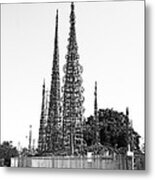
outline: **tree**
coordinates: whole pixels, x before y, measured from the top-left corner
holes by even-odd
[[[17,147],[13,147],[12,142],[13,141],[4,141],[0,146],[0,159],[4,159],[4,165],[9,166],[10,166],[10,161],[12,156],[13,157],[18,156],[18,152],[16,148]]]
[[[113,148],[122,149],[127,150],[129,144],[131,145],[131,149],[135,151],[138,151],[139,149],[139,140],[140,136],[139,135],[133,128],[129,120],[127,115],[121,112],[115,111],[112,109],[100,109],[98,113],[99,122],[100,140],[101,145],[107,146],[111,146]],[[94,136],[92,136],[96,133],[94,132],[95,130],[93,127],[94,122],[94,118],[95,117],[91,116],[87,118],[87,121],[84,130],[84,138],[87,143],[87,146],[91,146],[93,143]]]

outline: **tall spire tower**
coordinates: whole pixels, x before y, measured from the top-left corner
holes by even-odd
[[[39,134],[38,145],[38,149],[39,153],[41,153],[45,151],[46,145],[46,133],[45,128],[46,124],[45,105],[45,79],[43,83],[42,94],[42,98],[41,113],[40,123]]]
[[[61,121],[60,108],[60,84],[59,65],[59,58],[58,39],[58,11],[57,9],[56,16],[55,35],[54,45],[53,62],[52,72],[50,93],[49,102],[48,118],[47,123],[47,151],[51,152],[55,152],[57,148],[58,138],[58,134]]]
[[[64,66],[64,71],[65,75],[63,81],[64,81],[63,94],[63,143],[65,150],[68,155],[73,155],[80,152],[83,141],[82,134],[82,130],[81,126],[82,126],[83,115],[84,109],[82,105],[84,100],[84,98],[82,94],[84,90],[82,86],[82,79],[81,74],[83,70],[82,66],[79,63],[79,59],[78,48],[76,39],[75,22],[74,4],[72,2],[71,4],[70,25],[70,31],[68,41],[69,43],[67,47],[68,51],[66,57],[66,63]]]

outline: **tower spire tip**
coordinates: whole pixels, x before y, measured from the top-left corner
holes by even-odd
[[[58,8],[56,11],[56,25],[58,22]]]
[[[74,10],[74,2],[71,2],[71,9]]]
[[[45,78],[43,78],[43,86],[45,89]]]
[[[56,11],[56,17],[58,17],[58,8]]]
[[[126,115],[129,116],[129,109],[130,108],[126,107]]]

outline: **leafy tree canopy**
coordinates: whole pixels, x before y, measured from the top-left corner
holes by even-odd
[[[0,159],[10,159],[12,157],[18,156],[18,152],[16,148],[16,146],[15,148],[12,144],[12,141],[5,141],[1,144],[0,145]]]

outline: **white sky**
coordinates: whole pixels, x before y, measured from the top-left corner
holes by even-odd
[[[130,117],[133,121],[133,125],[136,131],[138,131],[143,138],[144,136],[144,1],[129,1],[121,2],[117,2],[91,2],[75,3],[76,25],[77,40],[79,48],[80,62],[84,69],[83,76],[82,74],[85,100],[84,106],[86,110],[84,115],[87,117],[93,113],[94,101],[94,82],[98,81],[98,108],[113,108],[116,110],[125,112],[125,108],[129,106]],[[50,87],[51,70],[52,66],[54,38],[56,9],[59,9],[59,41],[60,63],[60,70],[61,78],[64,74],[62,68],[66,61],[65,58],[67,51],[69,27],[70,3],[43,3],[41,4],[4,4],[1,8],[1,101],[1,140],[13,140],[15,146],[20,141],[23,146],[27,146],[28,140],[24,137],[28,135],[29,125],[32,124],[33,130],[33,138],[38,139],[38,133],[41,109],[42,89],[43,78],[46,78],[46,86]]]

